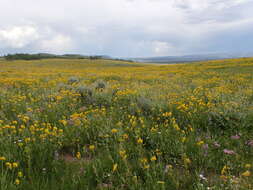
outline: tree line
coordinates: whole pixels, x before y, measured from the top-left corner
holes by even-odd
[[[43,53],[35,54],[18,53],[16,54],[8,54],[4,56],[5,59],[10,61],[15,60],[38,60],[42,59],[59,58],[76,59],[88,59],[92,60],[101,59],[107,59],[106,57],[102,56],[96,56],[98,55],[92,56],[86,56],[74,54],[55,55],[53,54],[41,54]]]

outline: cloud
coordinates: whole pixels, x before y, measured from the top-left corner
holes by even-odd
[[[244,4],[250,2],[250,0],[229,0],[231,1],[223,0],[174,0],[173,3],[175,6],[184,9],[190,9],[200,11],[209,9],[218,10],[222,10],[236,6]]]
[[[156,55],[161,56],[167,55],[172,53],[169,52],[171,51],[169,50],[173,50],[173,46],[172,46],[166,42],[159,41],[156,41],[152,42],[153,47],[153,51]]]
[[[0,48],[9,49],[18,51],[27,50],[30,48],[32,52],[40,51],[43,52],[61,53],[71,51],[74,46],[73,42],[70,36],[63,34],[58,31],[55,31],[54,29],[47,26],[46,27],[42,27],[34,25],[27,26],[27,25],[23,26],[19,25],[20,26],[15,26],[3,29],[0,29]]]
[[[247,42],[253,41],[246,33],[252,33],[253,15],[252,9],[253,3],[251,0],[148,0],[109,0],[105,1],[97,0],[75,0],[71,1],[67,0],[57,0],[53,1],[45,0],[39,0],[35,1],[29,0],[20,1],[14,0],[1,0],[0,17],[0,53],[21,51],[25,52],[48,51],[54,53],[62,53],[71,52],[85,54],[108,54],[114,56],[149,56],[183,54],[206,52],[212,52],[218,49],[221,51],[245,51],[251,48],[243,44],[247,35]],[[228,42],[233,40],[236,36],[236,45],[230,47]]]
[[[12,27],[4,29],[0,29],[0,41],[2,45],[2,46],[6,47],[17,48],[22,48],[24,47],[33,41],[39,38],[39,36],[38,32],[35,27],[29,26],[15,26],[13,27]]]
[[[67,52],[71,50],[73,48],[73,44],[72,40],[69,36],[65,36],[61,34],[59,34],[50,39],[46,39],[41,41],[38,45],[39,46],[38,48],[43,51],[55,53],[61,53],[67,51]]]

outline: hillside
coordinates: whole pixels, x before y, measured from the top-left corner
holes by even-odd
[[[253,134],[253,58],[208,61],[189,64],[161,65],[126,62],[116,60],[64,59],[19,60],[9,61],[0,59],[0,189],[52,189],[56,190],[69,189],[107,189],[154,190],[161,189],[168,190],[223,189],[251,189],[253,185]]]

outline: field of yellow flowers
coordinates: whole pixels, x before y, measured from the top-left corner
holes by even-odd
[[[236,190],[253,189],[253,58],[236,59],[172,65],[156,65],[107,60],[95,60],[75,59],[71,60],[55,59],[28,61],[8,61],[0,60],[0,190],[24,189],[29,190],[77,190],[81,189],[166,190],[217,190],[221,189]]]

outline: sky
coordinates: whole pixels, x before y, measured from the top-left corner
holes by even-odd
[[[60,54],[73,53],[87,55],[109,55],[115,57],[138,57],[171,56],[195,54],[216,53],[253,52],[253,0],[21,0],[0,0],[0,55],[11,53],[35,53],[42,52]]]

